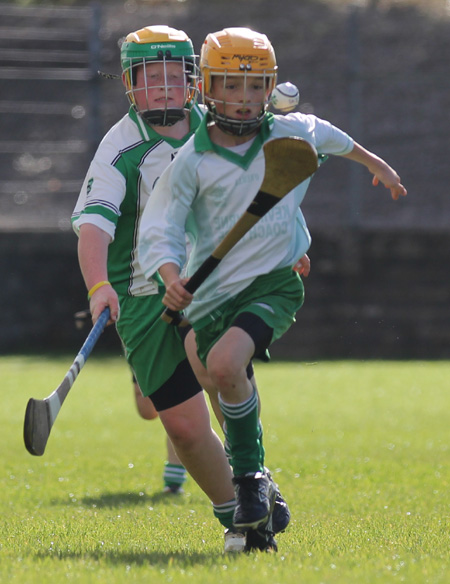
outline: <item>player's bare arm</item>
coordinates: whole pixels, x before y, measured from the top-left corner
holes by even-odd
[[[106,306],[110,308],[110,319],[109,324],[117,322],[119,314],[119,306],[117,294],[108,282],[107,263],[108,249],[111,239],[109,234],[92,224],[85,224],[80,227],[78,246],[78,254],[80,266],[87,289],[90,293],[90,310],[94,324]]]
[[[391,191],[392,200],[398,200],[400,196],[407,196],[407,189],[401,184],[401,180],[396,171],[392,168],[382,159],[355,142],[353,150],[348,154],[344,155],[344,157],[364,165],[373,175],[372,183],[375,187],[380,182]]]
[[[191,303],[193,296],[184,287],[188,280],[185,278],[180,278],[179,272],[179,268],[176,264],[168,262],[170,263],[163,264],[158,270],[166,286],[166,292],[163,298],[163,304],[170,309],[176,311],[180,311],[187,307]]]

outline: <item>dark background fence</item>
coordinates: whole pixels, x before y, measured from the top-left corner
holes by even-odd
[[[207,33],[227,26],[246,25],[267,34],[275,47],[280,69],[279,80],[298,84],[301,97],[299,110],[330,120],[397,168],[409,192],[407,199],[394,203],[382,187],[373,188],[367,171],[339,158],[329,160],[315,177],[303,208],[313,235],[311,276],[305,281],[307,296],[295,327],[272,348],[273,356],[302,359],[337,358],[447,358],[449,343],[449,278],[446,266],[450,241],[450,213],[448,148],[450,123],[448,57],[450,50],[450,12],[447,0],[342,2],[311,0],[270,2],[266,0],[131,1],[40,5],[25,8],[0,1],[0,269],[2,273],[0,331],[1,352],[77,349],[85,334],[73,326],[73,313],[87,305],[76,256],[76,238],[70,227],[70,216],[89,162],[102,134],[126,112],[127,106],[120,81],[100,79],[97,69],[119,74],[119,38],[147,24],[167,24],[188,31],[198,51]],[[121,351],[112,329],[104,334],[99,347]]]

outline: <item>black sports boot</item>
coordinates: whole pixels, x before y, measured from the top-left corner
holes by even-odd
[[[235,487],[236,505],[233,520],[233,525],[240,530],[245,530],[251,528],[255,529],[267,523],[275,505],[276,491],[273,481],[269,479],[267,475],[260,472],[233,477],[233,483]]]
[[[269,470],[266,466],[265,470],[265,474],[272,483],[274,487],[276,495],[274,508],[266,528],[276,534],[282,532],[286,529],[290,521],[290,517],[291,517],[289,508],[286,502],[282,496],[278,486],[273,480]]]
[[[250,552],[254,550],[264,551],[269,552],[278,552],[278,547],[274,535],[271,531],[267,531],[264,526],[257,529],[251,529],[247,531],[246,536],[246,544],[244,550],[246,552]]]

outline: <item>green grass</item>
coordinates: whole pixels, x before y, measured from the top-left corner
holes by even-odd
[[[58,385],[71,363],[71,358],[0,357],[0,375],[3,401],[0,413],[1,474],[0,479],[0,582],[17,584],[98,582],[111,584],[144,583],[247,584],[258,583],[283,584],[448,583],[450,560],[450,475],[449,362],[336,362],[256,365],[256,373],[262,397],[267,462],[291,507],[293,520],[287,532],[278,537],[280,553],[229,557],[222,555],[222,529],[213,517],[210,504],[190,479],[185,497],[169,498],[160,495],[165,439],[160,423],[141,420],[135,412],[128,369],[122,358],[91,357],[59,413],[43,458],[28,455],[22,441],[23,416],[28,397],[44,398]]]

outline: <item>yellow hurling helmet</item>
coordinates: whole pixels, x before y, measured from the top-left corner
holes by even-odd
[[[276,59],[274,50],[266,35],[254,31],[248,28],[228,28],[207,36],[202,47],[200,59],[200,69],[202,81],[202,91],[203,101],[208,107],[211,116],[215,123],[225,132],[237,135],[246,135],[256,130],[262,122],[270,100],[270,94],[276,85],[277,75]],[[233,105],[223,99],[216,99],[211,95],[212,77],[221,77],[225,88],[228,77],[243,76],[246,85],[251,83],[255,78],[262,79],[264,83],[264,95],[259,103],[261,107],[256,118],[245,120],[234,119],[226,114],[227,106]],[[224,112],[218,115],[216,107],[218,103],[222,103]],[[246,100],[244,95],[244,104],[255,105]]]

